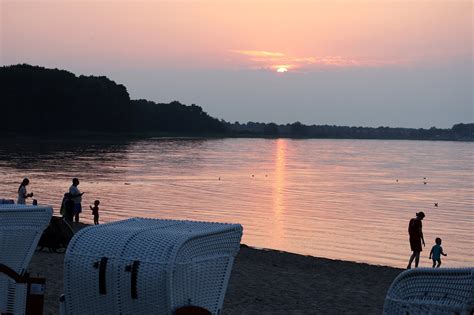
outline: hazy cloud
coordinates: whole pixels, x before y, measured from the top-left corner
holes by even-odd
[[[283,68],[294,71],[302,72],[306,72],[319,69],[325,67],[372,67],[409,64],[413,60],[401,59],[383,60],[379,59],[361,58],[354,58],[342,56],[306,56],[302,57],[298,56],[293,56],[280,52],[275,52],[263,50],[231,50],[232,53],[238,54],[244,57],[244,59],[232,61],[242,63],[243,68],[254,69],[258,69],[277,70]]]
[[[277,52],[264,51],[244,50],[230,50],[233,52],[244,55],[255,57],[259,57],[276,58],[284,57],[285,56],[283,53]]]

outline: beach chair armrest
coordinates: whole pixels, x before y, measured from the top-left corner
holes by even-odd
[[[15,271],[9,267],[5,265],[0,263],[0,273],[2,273],[4,274],[13,280],[17,283],[27,283],[27,276],[24,276],[19,274]]]

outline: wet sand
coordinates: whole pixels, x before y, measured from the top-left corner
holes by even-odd
[[[222,314],[378,314],[382,313],[384,299],[391,283],[402,270],[394,268],[305,256],[272,250],[264,250],[251,248],[243,245],[235,261],[226,295]],[[35,253],[29,268],[33,275],[38,274],[46,278],[45,301],[44,314],[58,314],[59,296],[62,292],[63,264],[64,254],[43,251]]]

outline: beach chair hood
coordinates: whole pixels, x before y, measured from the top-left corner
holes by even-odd
[[[170,314],[179,307],[190,305],[202,307],[214,314],[220,313],[234,258],[238,253],[243,228],[236,224],[133,218],[125,221],[88,227],[78,232],[71,241],[67,250],[64,264],[65,312],[69,314],[80,313],[161,314]]]

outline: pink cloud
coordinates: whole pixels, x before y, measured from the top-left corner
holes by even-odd
[[[283,67],[289,70],[303,72],[316,70],[321,68],[332,67],[374,67],[409,64],[411,60],[403,59],[388,59],[386,60],[370,58],[357,58],[341,56],[315,56],[305,57],[293,56],[280,52],[274,52],[266,50],[231,50],[232,53],[240,55],[241,59],[233,60],[233,62],[240,63],[244,68],[276,70]]]

